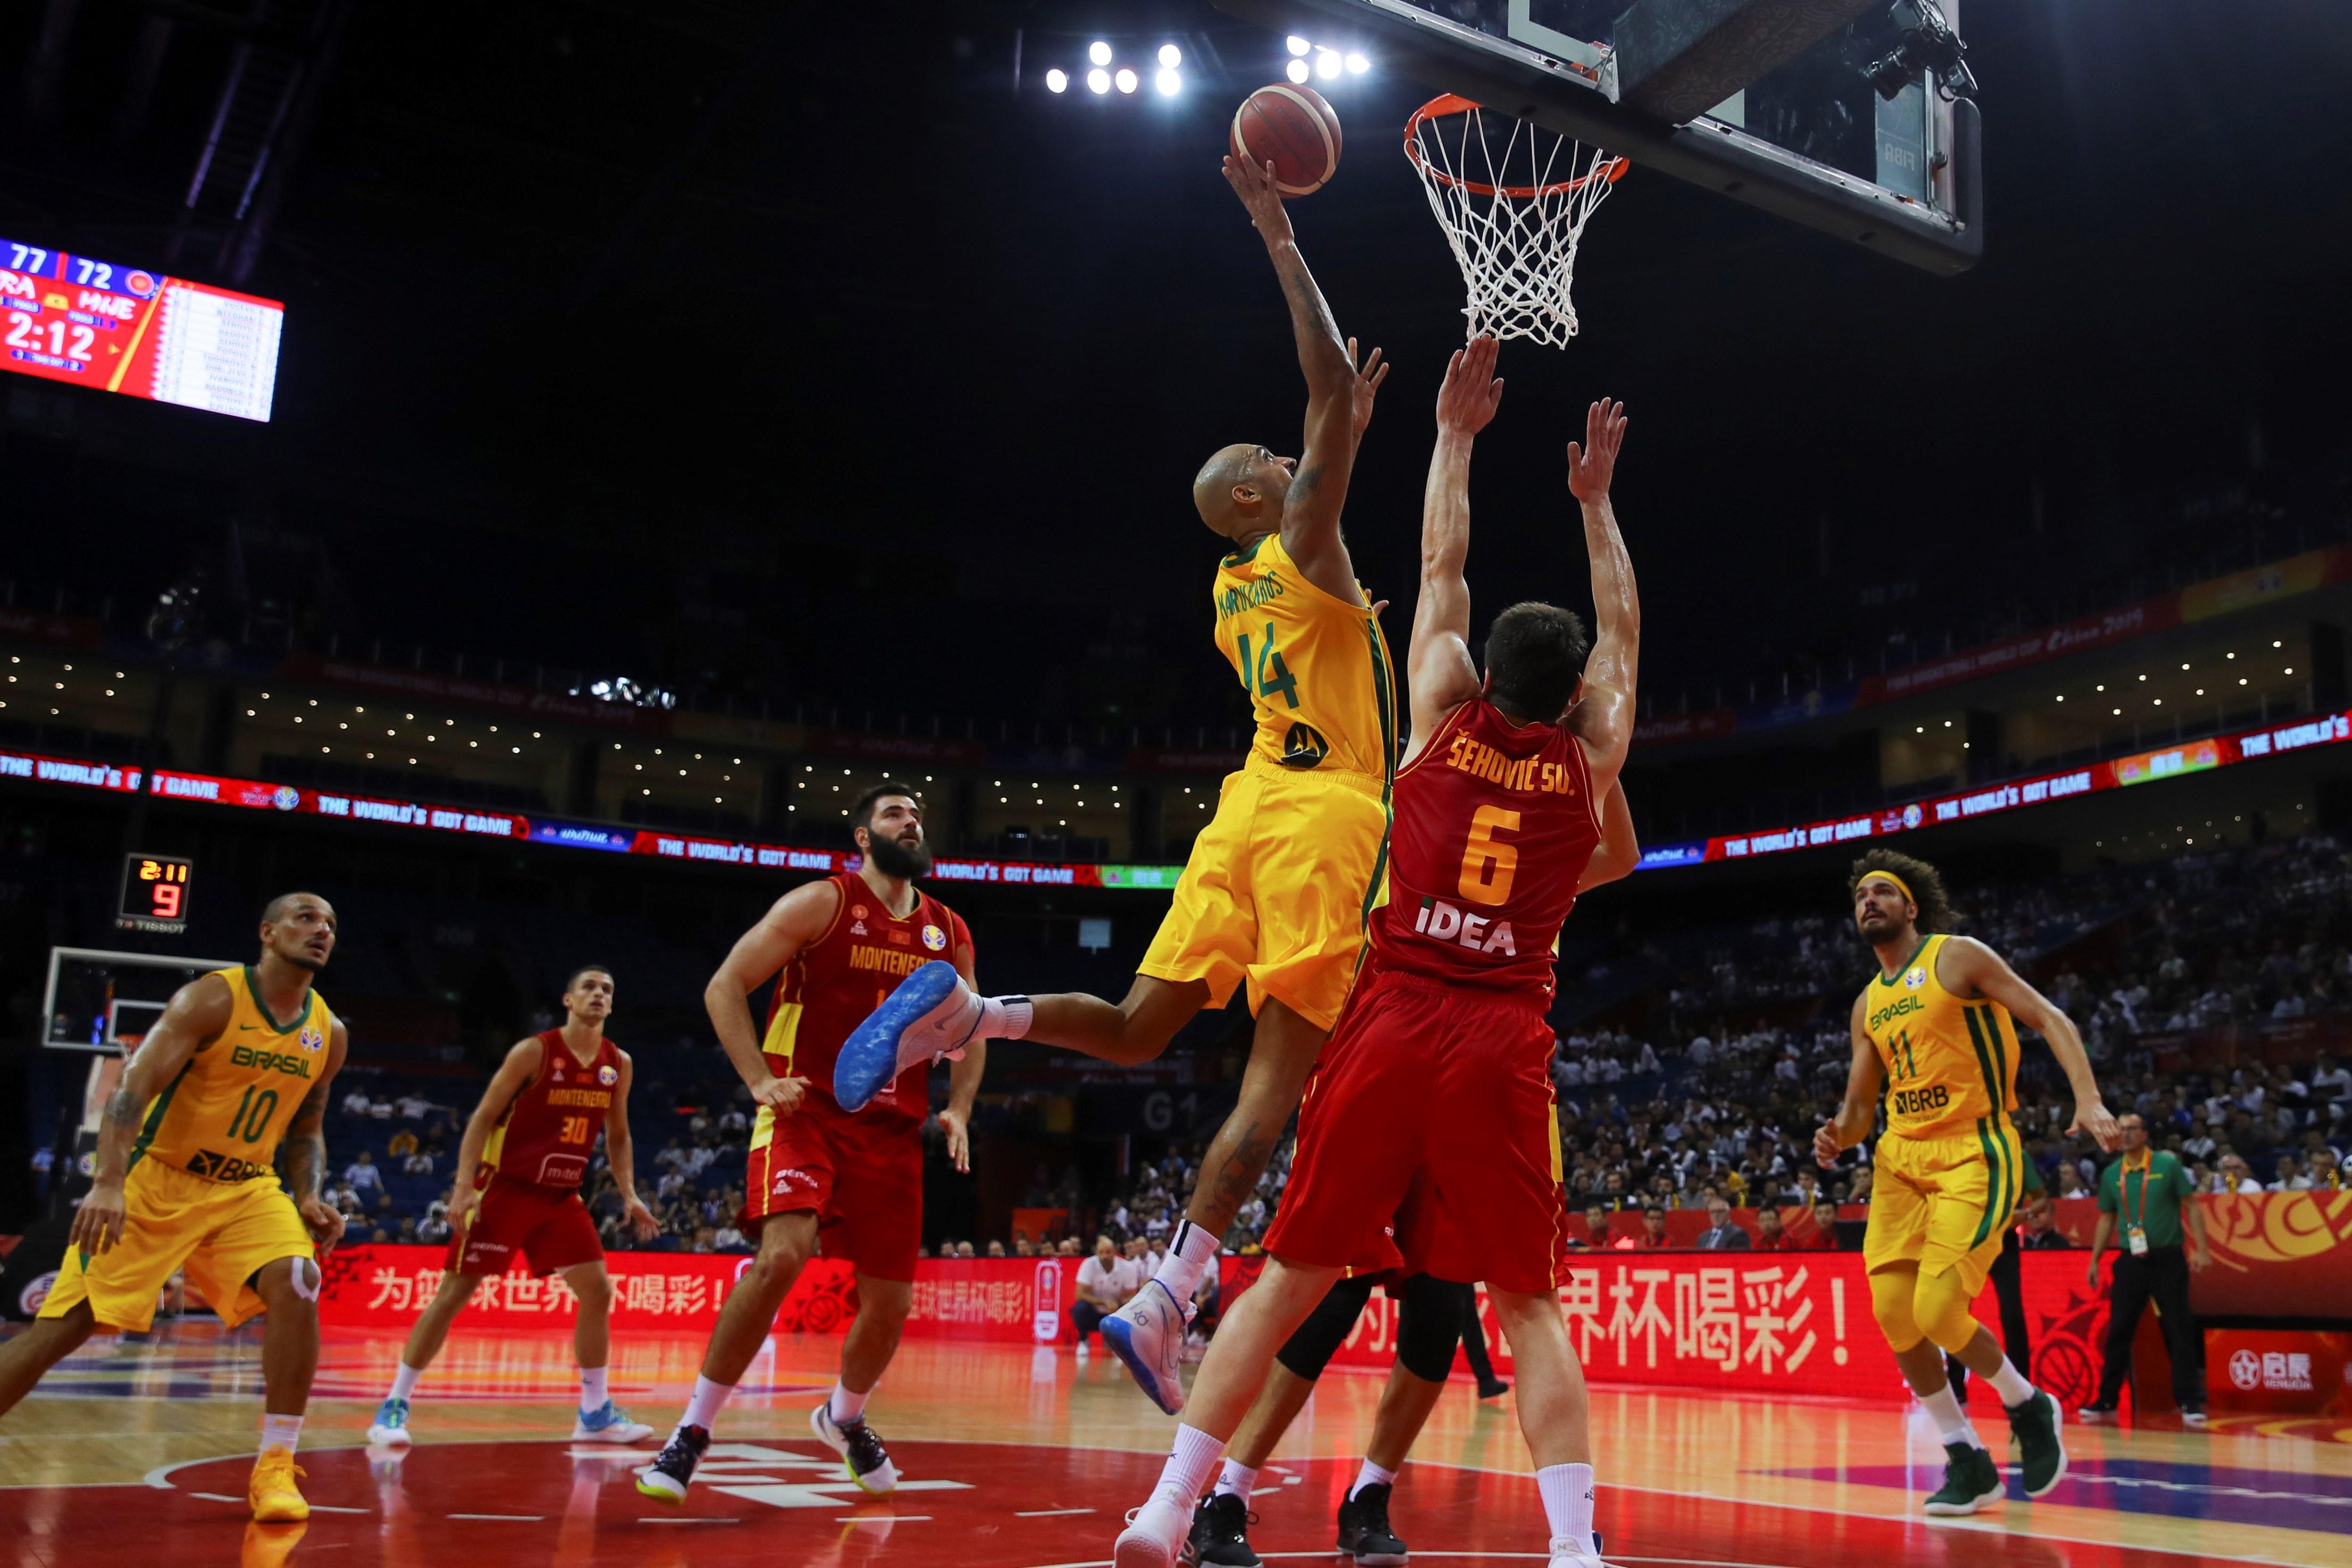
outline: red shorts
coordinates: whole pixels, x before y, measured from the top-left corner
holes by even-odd
[[[1528,1002],[1402,973],[1374,970],[1358,985],[1305,1092],[1291,1176],[1265,1249],[1271,1255],[1310,1264],[1362,1270],[1368,1264],[1484,1281],[1496,1289],[1533,1294],[1557,1288],[1566,1227],[1549,1064],[1552,1037],[1542,1013]],[[1430,1196],[1412,1202],[1424,1177]]]
[[[858,1272],[879,1280],[913,1281],[922,1228],[923,1157],[919,1124],[844,1113],[830,1099],[811,1093],[793,1114],[778,1116],[762,1107],[749,1156],[745,1204],[738,1223],[748,1236],[771,1214],[815,1211],[823,1255],[848,1260]]]
[[[541,1276],[605,1257],[594,1222],[576,1190],[544,1186],[494,1175],[467,1228],[451,1237],[444,1263],[446,1271],[489,1277],[509,1272],[520,1249],[533,1274]]]

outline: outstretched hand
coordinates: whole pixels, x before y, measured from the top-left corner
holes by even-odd
[[[1497,410],[1504,387],[1503,381],[1493,376],[1499,350],[1498,340],[1484,333],[1451,356],[1437,403],[1436,420],[1441,432],[1468,435],[1476,434],[1491,421]]]
[[[1390,369],[1389,364],[1383,361],[1381,350],[1375,347],[1360,365],[1357,364],[1357,339],[1347,339],[1348,360],[1355,373],[1351,385],[1353,430],[1358,438],[1361,436],[1372,415],[1376,395]]]
[[[1247,156],[1229,153],[1223,159],[1223,174],[1241,200],[1265,241],[1270,246],[1296,238],[1275,179],[1272,162],[1261,165]]]
[[[1583,445],[1574,441],[1568,443],[1569,488],[1580,503],[1597,502],[1607,496],[1613,476],[1613,467],[1628,422],[1622,402],[1612,403],[1605,398],[1590,405]]]

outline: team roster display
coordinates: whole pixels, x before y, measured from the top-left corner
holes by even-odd
[[[131,852],[126,858],[117,924],[119,928],[170,935],[183,934],[186,928],[188,898],[192,883],[193,862],[184,857]]]
[[[0,238],[0,369],[266,423],[270,416],[284,310],[282,303],[194,281]]]

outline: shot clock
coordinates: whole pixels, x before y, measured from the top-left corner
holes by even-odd
[[[185,857],[133,852],[126,856],[117,928],[168,935],[183,934],[186,927],[188,902],[192,883],[193,862]]]

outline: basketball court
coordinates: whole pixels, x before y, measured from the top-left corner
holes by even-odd
[[[838,1564],[961,1563],[988,1568],[1105,1563],[1123,1512],[1156,1477],[1170,1430],[1107,1354],[1082,1363],[1064,1349],[908,1343],[877,1397],[873,1416],[906,1478],[890,1500],[863,1499],[806,1427],[806,1411],[831,1387],[837,1338],[781,1335],[746,1379],[686,1506],[673,1512],[638,1495],[632,1478],[651,1452],[564,1441],[576,1380],[566,1334],[467,1333],[462,1327],[419,1394],[413,1448],[369,1450],[362,1435],[401,1344],[393,1331],[331,1330],[301,1455],[314,1515],[306,1527],[250,1527],[243,1500],[259,1370],[257,1336],[196,1320],[136,1343],[92,1343],[13,1416],[0,1449],[0,1524],[17,1568],[130,1568],[160,1561],[205,1563],[513,1562]],[[2208,1431],[2069,1427],[2073,1471],[2051,1499],[2010,1501],[1966,1521],[1928,1521],[1915,1508],[1942,1472],[1932,1434],[1906,1436],[1901,1409],[1610,1387],[1593,1397],[1603,1486],[1598,1520],[1610,1562],[1693,1568],[1862,1568],[1891,1563],[1974,1568],[2181,1568],[2225,1563],[2352,1566],[2352,1427],[2219,1416]],[[1528,1559],[1543,1526],[1509,1396],[1482,1406],[1457,1375],[1399,1481],[1394,1519],[1417,1560],[1475,1562]],[[1254,1544],[1272,1561],[1328,1557],[1331,1517],[1368,1429],[1381,1379],[1334,1369],[1259,1481]],[[699,1336],[622,1333],[614,1342],[614,1393],[643,1419],[667,1423],[687,1394],[702,1348]]]

